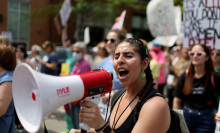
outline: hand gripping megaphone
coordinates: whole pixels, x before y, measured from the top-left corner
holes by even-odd
[[[113,81],[113,73],[104,70],[100,70],[64,77],[52,76],[40,73],[32,69],[29,65],[23,63],[16,67],[13,78],[12,86],[13,90],[13,98],[16,111],[19,119],[24,128],[29,132],[37,132],[41,125],[42,119],[49,114],[54,110],[64,104],[85,99],[87,97],[94,96],[110,92],[113,86],[114,86]]]

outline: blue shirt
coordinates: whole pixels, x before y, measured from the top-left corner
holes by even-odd
[[[120,85],[119,80],[118,81],[117,76],[113,66],[113,63],[111,62],[110,61],[111,56],[107,56],[109,57],[104,58],[100,64],[99,67],[102,67],[104,70],[109,71],[113,71],[113,73],[115,88],[112,90],[117,90],[123,88],[124,88],[124,87]]]
[[[5,114],[1,117],[0,118],[0,133],[9,133],[9,131],[11,126],[11,131],[10,133],[16,133],[15,128],[15,124],[13,118],[14,109],[14,105],[13,100],[12,100]],[[13,78],[13,73],[12,71],[8,71],[4,73],[5,74],[0,75],[0,84],[4,83],[5,82],[11,82]]]
[[[42,60],[45,62],[50,63],[55,63],[53,62],[58,63],[58,57],[57,53],[53,52],[52,54],[51,52],[51,55],[46,54],[43,58]],[[41,72],[49,75],[57,76],[58,75],[57,70],[53,70],[48,68],[44,65],[42,65],[41,70]]]

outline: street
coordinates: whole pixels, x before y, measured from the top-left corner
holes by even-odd
[[[48,133],[59,133],[66,130],[66,124],[64,116],[64,111],[65,111],[63,106],[62,106],[58,108],[47,118],[46,118],[45,122]],[[39,131],[37,132],[40,133],[44,133],[44,125],[42,121],[42,125]],[[23,132],[26,133],[28,132]],[[19,133],[18,131],[17,133]]]

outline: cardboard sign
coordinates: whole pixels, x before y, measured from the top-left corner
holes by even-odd
[[[71,5],[71,1],[69,0],[65,0],[61,8],[60,12],[61,22],[62,26],[66,26],[65,25],[68,20],[72,10]]]
[[[119,29],[119,30],[123,28],[123,25],[126,13],[126,11],[125,9],[122,13],[117,19],[115,23],[112,28],[113,29]]]
[[[175,8],[173,2],[173,0],[151,0],[148,5],[147,8],[147,20],[148,24],[151,34],[155,37],[160,36],[164,36],[177,35],[177,32],[175,24],[176,14],[176,12],[174,12]]]
[[[219,16],[220,8],[220,0],[184,0],[184,11],[183,16],[184,36],[184,47],[191,47],[196,44],[203,44],[211,48],[220,49],[220,14]]]

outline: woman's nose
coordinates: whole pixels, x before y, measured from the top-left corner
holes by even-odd
[[[122,56],[121,55],[118,59],[118,64],[123,64],[124,62],[124,60]]]

